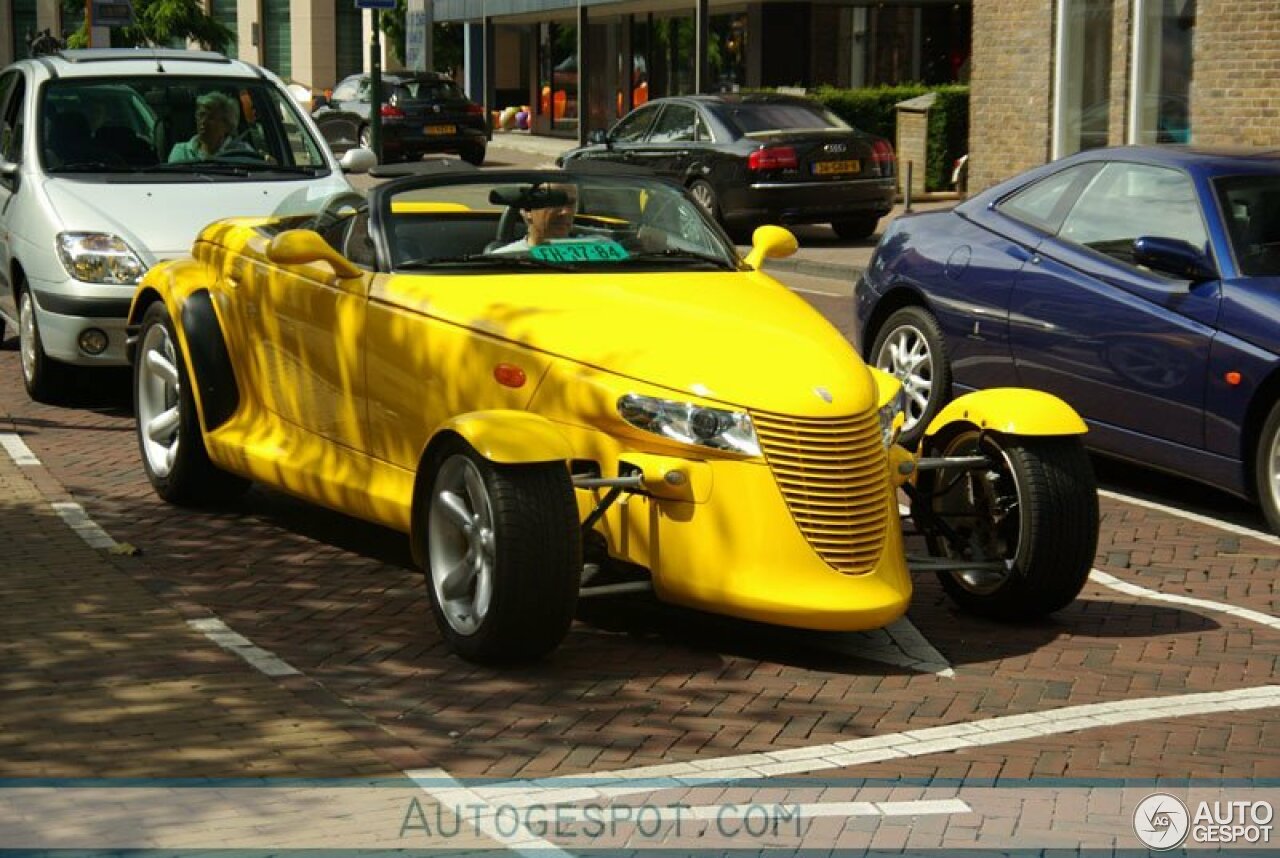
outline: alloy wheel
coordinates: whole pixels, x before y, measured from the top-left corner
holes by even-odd
[[[696,202],[709,214],[714,216],[715,212],[715,202],[714,193],[711,187],[704,182],[697,182],[690,188],[690,192]]]
[[[974,595],[985,596],[996,592],[1004,585],[1015,567],[1021,551],[1024,528],[1022,520],[1023,499],[1013,465],[1004,449],[987,439],[983,441],[977,433],[969,432],[961,435],[948,445],[943,455],[963,457],[985,455],[991,463],[988,467],[957,474],[949,469],[939,471],[938,484],[952,487],[937,498],[936,514],[951,522],[959,541],[948,544],[946,553],[953,558],[981,562],[1003,562],[1005,570],[971,569],[950,573],[960,586]]]
[[[37,351],[40,347],[37,334],[34,305],[29,293],[24,291],[20,299],[19,316],[19,346],[22,372],[25,380],[29,383],[33,380],[37,371],[38,356]]]
[[[181,391],[176,351],[171,335],[163,325],[153,324],[146,330],[138,358],[140,362],[137,385],[137,419],[144,454],[149,468],[155,476],[162,478],[169,476],[177,457],[181,441],[180,424],[180,403]]]
[[[478,631],[490,608],[496,571],[496,550],[492,502],[482,474],[476,464],[467,455],[455,454],[444,461],[435,479],[428,520],[429,564],[431,580],[441,611],[452,629],[460,635],[472,635]]]
[[[895,330],[883,343],[875,359],[875,366],[895,376],[901,381],[906,397],[905,421],[902,432],[908,432],[918,424],[928,409],[933,386],[934,371],[933,358],[925,334],[915,326],[906,325]]]

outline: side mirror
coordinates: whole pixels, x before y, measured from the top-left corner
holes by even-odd
[[[316,94],[312,99],[311,108],[314,113],[314,111],[322,108],[326,108],[330,106],[330,101],[328,97],[323,94]]]
[[[360,174],[365,173],[377,165],[377,158],[374,152],[368,148],[357,147],[346,151],[339,160],[339,165],[343,172]]]
[[[0,184],[10,189],[16,188],[21,168],[21,164],[6,160],[0,160]]]
[[[588,142],[592,144],[609,146],[610,142],[609,134],[604,129],[593,129],[588,136]]]
[[[1182,279],[1198,282],[1218,279],[1219,274],[1207,256],[1199,249],[1185,241],[1171,238],[1146,236],[1138,238],[1133,242],[1133,257],[1135,262],[1158,272]]]
[[[771,225],[757,227],[752,236],[752,249],[744,260],[752,268],[759,269],[763,261],[768,258],[785,258],[795,253],[798,248],[798,241],[790,231],[782,227]]]
[[[333,248],[316,232],[303,229],[292,229],[279,234],[269,243],[267,255],[271,262],[282,265],[302,265],[317,262],[324,262],[330,265],[339,278],[348,279],[362,276],[363,271],[343,257],[340,253]]]

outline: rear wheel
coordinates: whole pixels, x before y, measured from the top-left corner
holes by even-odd
[[[696,179],[688,186],[689,193],[702,209],[715,220],[720,221],[721,215],[718,197],[714,188],[708,181],[701,179]]]
[[[867,239],[873,236],[880,218],[873,216],[860,216],[840,219],[832,222],[831,226],[839,238],[847,240],[860,240]]]
[[[179,505],[200,505],[234,499],[248,488],[249,482],[219,469],[208,458],[186,368],[169,314],[163,302],[155,301],[143,316],[134,368],[134,395],[137,435],[145,472],[156,493],[167,502]]]
[[[535,660],[557,647],[567,633],[575,610],[582,566],[582,545],[577,506],[569,476],[564,464],[495,465],[460,440],[448,444],[434,460],[434,471],[425,504],[429,595],[436,624],[451,647],[463,657],[480,663],[507,663]]]
[[[70,368],[48,356],[44,350],[39,330],[35,304],[29,289],[20,286],[18,306],[20,364],[25,388],[32,399],[38,402],[55,403],[69,381]]]
[[[360,148],[372,149],[372,138],[370,128],[367,126],[361,126],[358,132],[358,144]]]
[[[477,166],[481,166],[485,160],[486,154],[486,148],[479,146],[474,146],[464,149],[461,153],[461,158],[468,163]]]
[[[1256,453],[1255,468],[1256,490],[1260,505],[1269,527],[1274,532],[1280,534],[1280,400],[1273,407],[1263,426]]]
[[[880,328],[869,355],[874,366],[897,377],[902,384],[906,397],[905,419],[899,442],[913,448],[949,397],[951,390],[951,371],[942,332],[934,316],[922,307],[908,306],[893,313]]]
[[[1031,619],[1052,613],[1071,603],[1083,588],[1095,556],[1098,528],[1097,490],[1092,465],[1078,437],[1028,437],[999,435],[966,428],[928,452],[932,456],[986,456],[988,465],[977,468],[952,467],[922,473],[911,513],[925,535],[931,554],[971,568],[937,573],[943,587],[956,603],[970,612],[1006,620]]]

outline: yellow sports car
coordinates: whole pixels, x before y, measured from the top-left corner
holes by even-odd
[[[785,626],[857,631],[889,624],[906,610],[912,590],[908,566],[935,571],[961,605],[992,616],[1026,618],[1057,610],[1075,599],[1090,569],[1097,535],[1097,496],[1078,416],[1057,398],[1027,390],[989,390],[956,399],[933,421],[917,452],[894,445],[902,420],[899,382],[862,362],[851,345],[806,302],[759,270],[764,259],[793,253],[796,239],[779,227],[761,227],[745,260],[685,191],[659,180],[561,171],[480,172],[454,169],[386,181],[363,198],[346,193],[301,216],[223,220],[205,228],[188,258],[154,266],[139,285],[130,315],[138,435],[144,467],[157,493],[176,504],[232,498],[252,479],[407,534],[426,575],[437,626],[454,650],[472,660],[499,662],[541,657],[566,636],[579,597],[649,588],[666,602]],[[929,555],[905,557],[898,491],[904,491]]]

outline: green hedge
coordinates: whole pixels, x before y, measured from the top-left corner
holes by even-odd
[[[900,86],[860,89],[840,89],[822,86],[809,94],[856,128],[896,141],[896,104],[932,92],[938,95],[929,117],[926,174],[926,190],[949,190],[953,161],[968,152],[969,110],[969,87],[962,85],[931,87],[921,85],[901,85]]]

